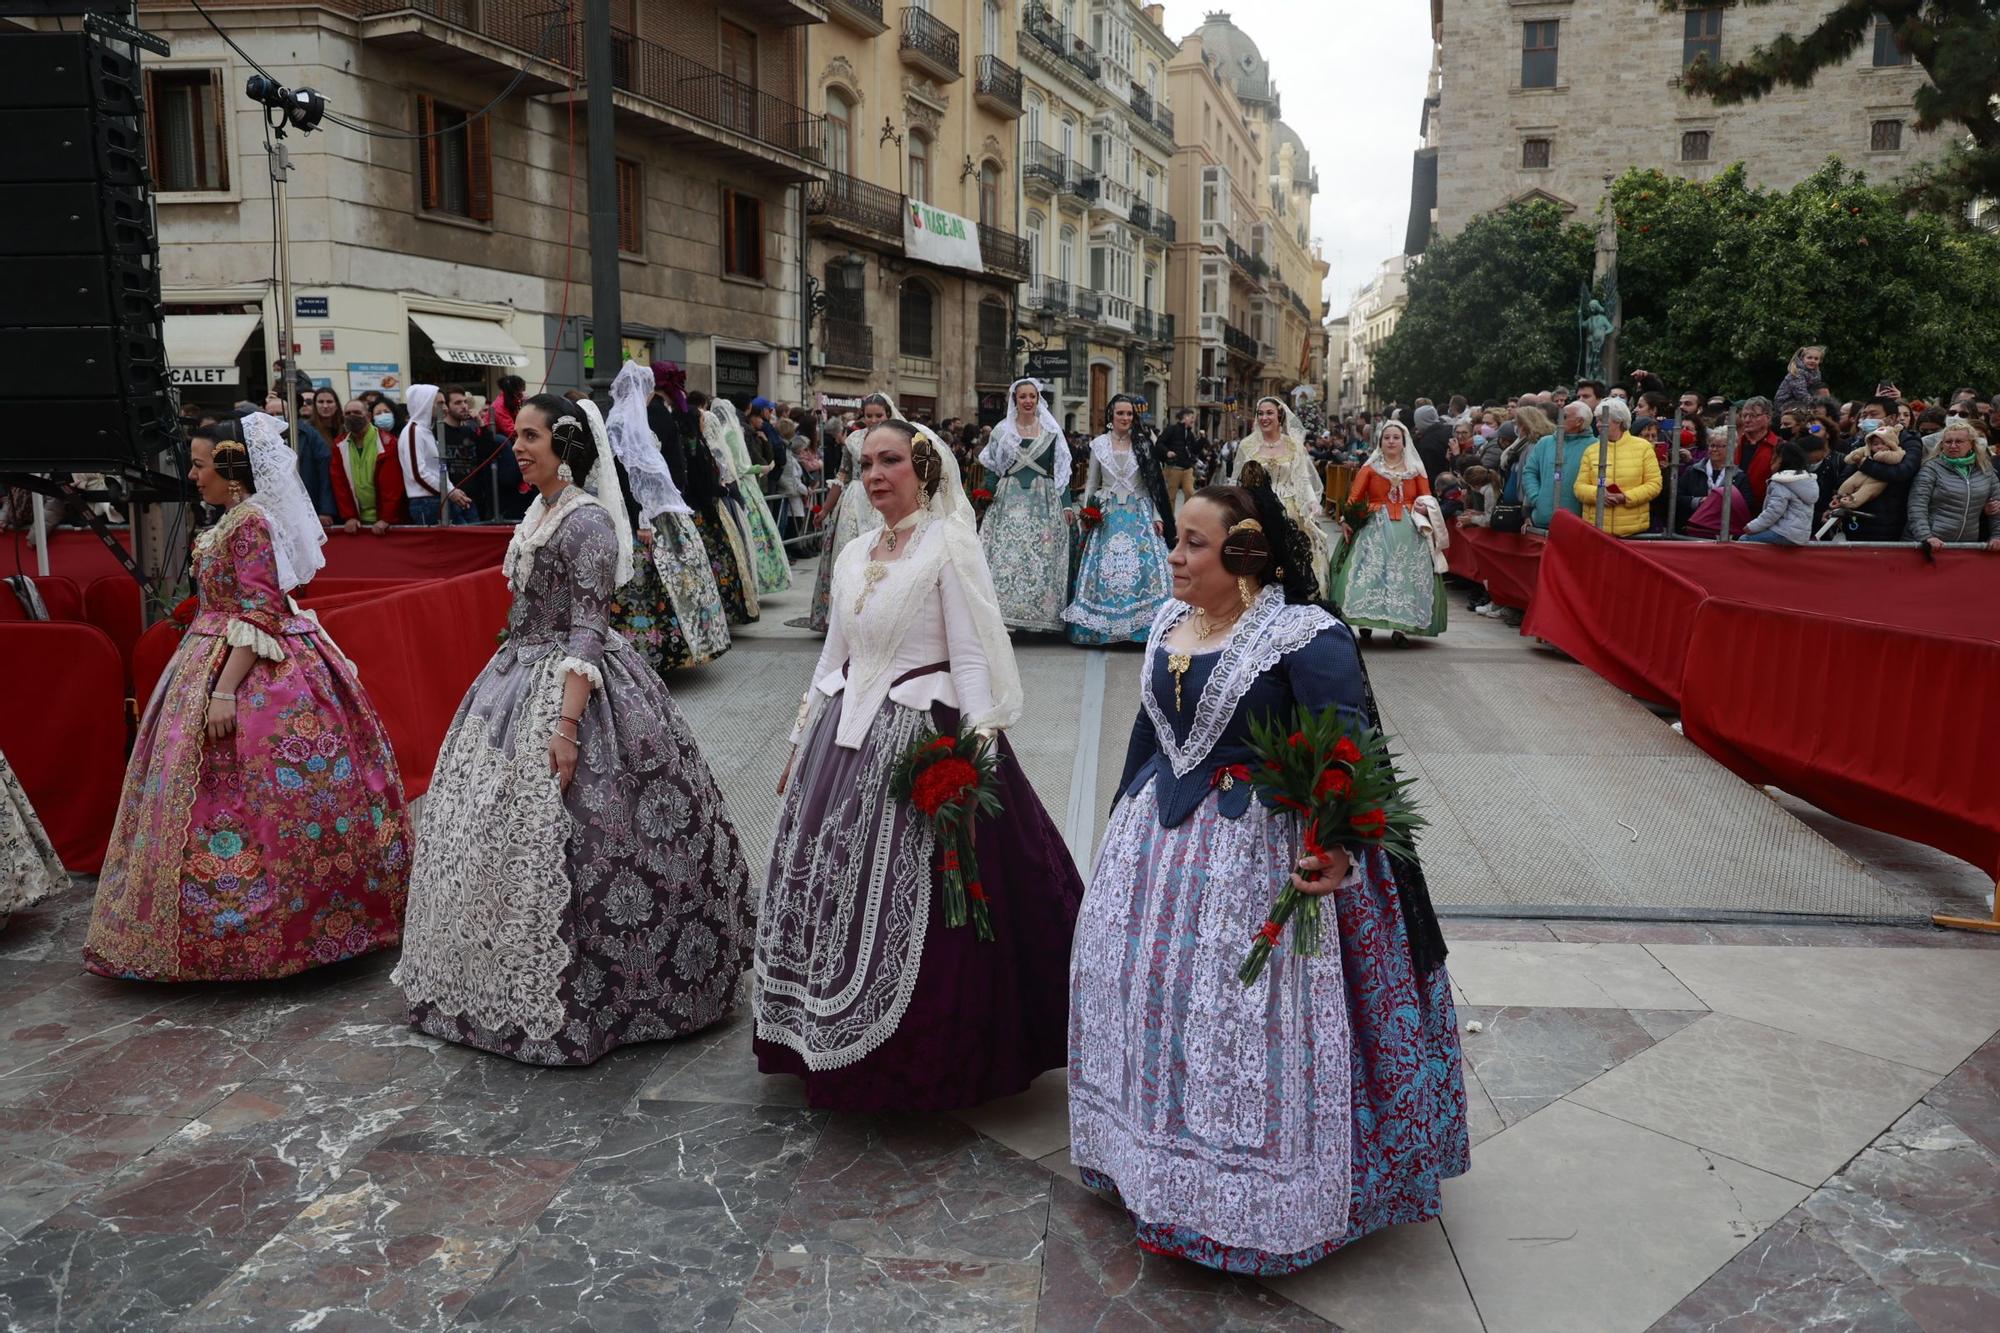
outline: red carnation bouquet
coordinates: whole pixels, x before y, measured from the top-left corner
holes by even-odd
[[[997,815],[1001,811],[995,747],[989,740],[965,729],[962,723],[948,734],[928,733],[899,760],[891,776],[891,794],[908,801],[930,825],[940,850],[938,868],[943,886],[943,917],[947,927],[962,927],[970,920],[977,938],[987,942],[994,938],[986,894],[978,876],[973,834],[976,817]]]
[[[1086,529],[1094,529],[1104,521],[1104,515],[1102,509],[1096,506],[1086,506],[1080,510],[1080,518]]]
[[[1258,762],[1250,768],[1249,779],[1278,808],[1293,811],[1299,818],[1305,855],[1324,857],[1330,848],[1381,848],[1398,857],[1413,856],[1416,834],[1425,824],[1408,793],[1415,780],[1397,776],[1386,738],[1377,728],[1348,726],[1334,706],[1316,713],[1298,708],[1288,727],[1277,721],[1252,720],[1250,747]],[[1287,880],[1237,974],[1246,987],[1258,979],[1288,919],[1293,921],[1292,953],[1301,957],[1317,956],[1320,946],[1320,899],[1300,891]]]

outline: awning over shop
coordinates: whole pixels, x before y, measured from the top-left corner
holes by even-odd
[[[164,320],[164,340],[171,382],[178,386],[236,386],[242,381],[238,361],[246,341],[262,320],[259,314],[217,314],[209,315],[167,315]]]
[[[530,357],[502,324],[496,321],[412,310],[409,317],[432,341],[436,355],[443,361],[468,365],[519,368],[530,364]]]

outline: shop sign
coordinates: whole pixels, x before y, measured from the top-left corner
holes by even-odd
[[[908,200],[904,217],[904,241],[906,254],[911,258],[940,266],[983,272],[984,268],[976,225],[968,219],[945,211],[918,200]]]
[[[223,366],[174,366],[169,368],[170,383],[176,386],[196,387],[207,386],[230,386],[240,383],[240,371],[236,365]]]
[[[1025,374],[1030,377],[1044,381],[1069,378],[1070,369],[1070,355],[1065,349],[1032,351],[1028,353]]]
[[[347,363],[348,390],[350,397],[358,397],[365,392],[374,391],[393,399],[400,399],[403,391],[400,376],[400,366],[396,363]]]

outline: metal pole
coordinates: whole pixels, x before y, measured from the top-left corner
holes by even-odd
[[[1676,534],[1678,526],[1678,479],[1681,468],[1680,454],[1682,423],[1682,415],[1677,405],[1667,449],[1668,470],[1667,489],[1669,503],[1667,509],[1666,535],[1670,538]]]
[[[1734,490],[1734,478],[1740,444],[1737,432],[1737,407],[1733,402],[1729,409],[1727,424],[1728,460],[1725,466],[1724,491],[1717,541],[1726,542],[1730,539],[1730,520]]]
[[[37,576],[45,578],[50,576],[47,522],[44,506],[48,499],[37,492],[28,492],[33,514],[32,543],[36,553]]]
[[[585,0],[585,59],[587,106],[589,233],[591,252],[592,317],[595,354],[591,388],[606,390],[622,359],[622,319],[619,262],[616,157],[611,0]]]
[[[1595,422],[1598,439],[1597,447],[1599,453],[1593,523],[1601,532],[1604,528],[1605,489],[1608,477],[1608,462],[1609,442],[1606,428],[1601,419]]]
[[[284,395],[290,441],[296,453],[299,446],[298,431],[296,368],[293,358],[295,341],[294,310],[289,254],[288,212],[287,208],[289,157],[284,144],[284,130],[281,124],[276,130],[277,141],[272,150],[271,169],[274,182],[275,213],[274,228],[278,251],[280,364],[285,385]]]

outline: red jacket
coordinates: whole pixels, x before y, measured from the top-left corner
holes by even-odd
[[[1774,468],[1776,452],[1781,442],[1780,438],[1767,428],[1763,438],[1754,442],[1745,437],[1739,438],[1737,464],[1742,467],[1751,493],[1753,509],[1760,509]]]
[[[378,521],[396,525],[404,521],[404,485],[393,434],[378,429],[378,455],[374,471],[374,480]],[[346,446],[348,436],[344,433],[333,441],[334,460],[330,472],[337,513],[341,520],[360,520],[359,510],[348,475],[350,456]]]

